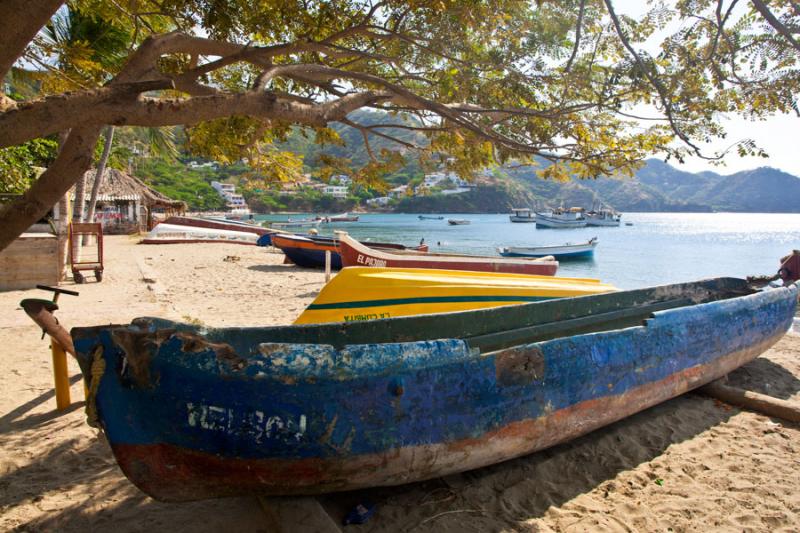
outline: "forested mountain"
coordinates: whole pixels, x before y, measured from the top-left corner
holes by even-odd
[[[505,171],[511,178],[526,183],[542,205],[578,205],[589,206],[594,202],[610,205],[622,211],[707,211],[772,212],[800,212],[800,179],[777,169],[766,167],[724,175],[711,172],[692,173],[680,170],[656,159],[649,159],[633,178],[600,178],[596,180],[573,180],[565,183],[544,181],[536,177],[534,169],[526,168]]]

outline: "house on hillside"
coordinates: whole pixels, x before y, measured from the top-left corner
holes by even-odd
[[[347,197],[348,191],[348,187],[339,185],[325,185],[322,189],[323,194],[329,195],[337,198],[343,199]]]
[[[228,183],[223,183],[216,181],[212,181],[211,185],[226,202],[226,206],[231,212],[239,214],[249,214],[249,209],[242,194],[237,193],[235,185]]]

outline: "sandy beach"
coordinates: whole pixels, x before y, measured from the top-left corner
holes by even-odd
[[[377,504],[377,512],[366,525],[346,527],[347,531],[796,531],[800,530],[800,426],[735,408],[692,392],[566,444],[536,454],[480,470],[407,486],[328,496],[320,500],[338,522],[349,507],[368,498]],[[102,434],[85,424],[83,389],[77,365],[70,360],[73,406],[66,412],[56,412],[48,342],[17,304],[25,297],[48,297],[38,290],[0,292],[0,531],[81,531],[112,528],[117,532],[171,529],[198,531],[270,531],[261,507],[255,496],[172,505],[156,502],[137,490],[121,473]],[[217,326],[288,324],[310,303],[324,283],[324,273],[282,264],[283,256],[260,248],[230,244],[137,246],[137,237],[107,237],[104,281],[63,287],[80,291],[80,297],[61,296],[57,315],[64,326],[125,323],[138,316],[156,316]],[[800,400],[800,335],[791,332],[767,353],[730,375],[731,384],[785,399]]]

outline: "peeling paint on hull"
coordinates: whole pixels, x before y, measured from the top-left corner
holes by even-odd
[[[796,307],[796,286],[657,312],[641,326],[571,336],[519,345],[483,354],[457,339],[349,346],[339,349],[323,345],[261,343],[255,353],[240,359],[220,358],[219,338],[206,350],[193,343],[191,352],[181,352],[181,339],[152,334],[157,338],[146,355],[149,367],[148,382],[127,375],[130,356],[115,346],[109,331],[98,328],[75,342],[79,353],[102,341],[107,363],[97,400],[100,419],[122,470],[142,490],[160,500],[182,501],[253,492],[284,495],[320,493],[416,481],[493,464],[564,442],[719,378],[767,350],[790,327]]]

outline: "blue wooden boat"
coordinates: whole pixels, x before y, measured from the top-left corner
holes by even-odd
[[[158,500],[181,501],[254,492],[282,495],[310,494],[407,483],[489,465],[564,442],[714,380],[760,355],[790,328],[798,300],[798,286],[758,288],[745,279],[721,278],[709,280],[482,310],[371,321],[298,326],[215,329],[151,318],[135,319],[131,324],[72,329],[74,352],[89,383],[88,417],[103,429],[122,471],[142,490]]]
[[[331,259],[331,269],[338,270],[342,268],[342,259],[340,253],[338,239],[309,234],[308,235],[281,234],[272,236],[270,241],[272,246],[279,248],[294,263],[299,266],[309,268],[325,268],[325,253],[330,251]],[[398,250],[410,249],[421,252],[427,252],[428,246],[423,243],[416,247],[407,247],[401,244],[387,243],[370,243],[370,245],[379,249]]]
[[[598,243],[597,237],[595,237],[584,243],[545,246],[533,247],[517,247],[511,246],[498,248],[498,253],[504,257],[541,257],[552,256],[561,261],[576,259],[589,259],[593,257],[595,249]]]

